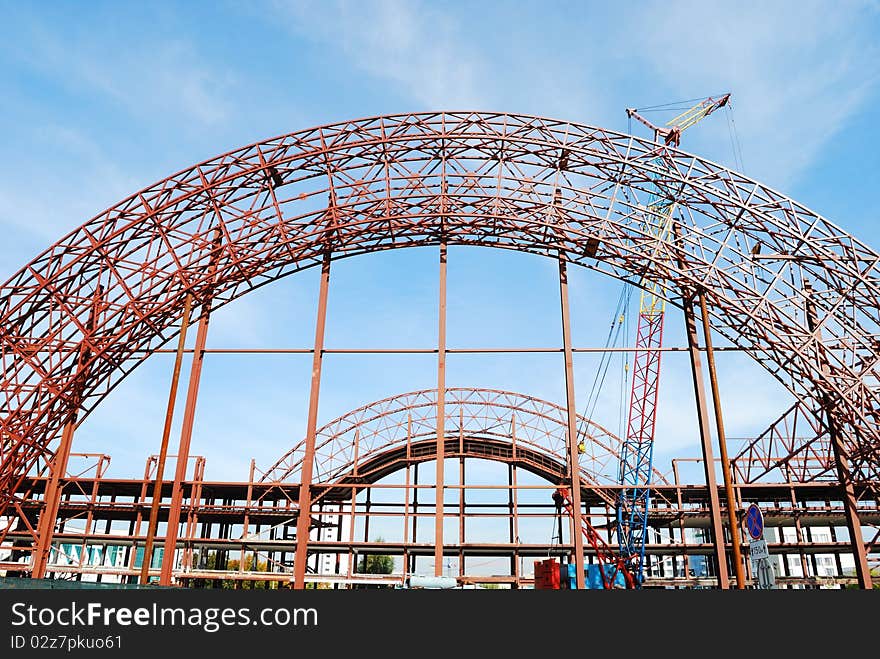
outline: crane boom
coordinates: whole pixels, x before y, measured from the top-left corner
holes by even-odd
[[[663,127],[655,125],[639,113],[637,109],[627,107],[626,112],[628,116],[637,120],[654,132],[655,142],[662,138],[666,145],[679,146],[682,132],[698,123],[716,110],[726,105],[731,97],[729,93],[718,98],[708,97],[667,122]]]
[[[659,383],[663,325],[665,306],[663,283],[642,281],[632,385],[625,439],[622,446],[618,476],[618,483],[624,486],[620,491],[617,503],[617,527],[620,552],[639,587],[643,581],[648,509],[649,505],[655,428]],[[696,124],[729,101],[730,93],[716,99],[708,98],[686,110],[662,127],[653,124],[633,109],[627,109],[627,114],[655,132],[655,141],[663,140],[662,151],[669,145],[679,146],[682,132]],[[660,188],[657,182],[658,175],[654,175],[650,197],[644,211],[645,231],[656,240],[657,249],[667,241],[670,234],[675,203]],[[662,152],[653,162],[660,169],[664,168]]]
[[[580,514],[580,524],[583,535],[592,547],[596,555],[604,589],[611,589],[615,587],[618,573],[623,576],[626,588],[630,589],[635,587],[635,579],[629,570],[626,558],[616,553],[612,549],[593,526],[586,515]],[[558,507],[566,512],[570,517],[575,518],[575,512],[571,500],[568,488],[559,487],[553,495]]]

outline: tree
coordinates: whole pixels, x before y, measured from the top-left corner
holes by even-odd
[[[873,590],[880,590],[880,568],[874,568],[870,570],[873,583]],[[847,589],[859,589],[858,584],[850,584],[845,587]],[[855,576],[855,570],[850,570],[848,575]]]
[[[357,572],[364,574],[391,574],[394,570],[394,560],[390,555],[370,554],[364,556],[357,565]],[[379,543],[384,542],[383,537],[378,537],[373,541]]]
[[[226,579],[218,580],[208,579],[206,580],[197,580],[197,583],[203,587],[210,588],[233,589],[239,588],[244,589],[266,589],[271,587],[271,582],[263,580],[244,580]],[[235,572],[239,570],[240,562],[237,558],[225,561],[225,568],[222,561],[218,563],[218,556],[216,551],[206,551],[200,562],[201,567],[207,570],[220,570],[224,569],[230,572]],[[247,554],[244,559],[244,571],[257,571],[264,572],[268,570],[267,562],[258,559],[255,564],[253,555]]]

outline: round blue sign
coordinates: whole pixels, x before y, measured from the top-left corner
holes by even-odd
[[[756,504],[751,504],[748,509],[746,514],[745,523],[750,536],[753,540],[758,540],[763,536],[764,525],[763,514]]]

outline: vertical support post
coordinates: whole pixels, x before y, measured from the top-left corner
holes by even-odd
[[[419,469],[419,464],[417,461],[413,467],[413,509],[412,532],[412,542],[414,545],[417,541],[418,508],[418,499],[419,487],[418,483],[419,479],[418,475]]]
[[[137,579],[137,571],[135,567],[138,543],[141,525],[143,518],[142,508],[147,500],[148,490],[148,485],[151,478],[153,464],[156,460],[156,456],[151,456],[146,460],[144,476],[142,480],[139,496],[134,499],[137,511],[135,519],[131,521],[129,529],[129,535],[132,541],[130,546],[125,549],[127,571],[125,583],[135,583]]]
[[[317,313],[310,395],[307,423],[307,429],[299,494],[295,559],[294,564],[294,588],[299,590],[304,588],[311,516],[311,483],[313,471],[319,394],[320,389],[324,339],[331,258],[331,252],[329,248],[325,251],[322,266]]]
[[[466,506],[465,483],[465,458],[461,456],[459,464],[459,557],[459,575],[464,577],[464,563],[463,546],[465,543],[465,510]]]
[[[678,473],[678,464],[675,458],[672,462],[674,477],[680,536],[681,550],[681,556],[683,563],[683,578],[688,579],[690,575],[689,560],[687,549],[687,539],[684,526],[683,505],[681,486]]]
[[[446,360],[446,290],[447,246],[445,236],[441,238],[440,249],[439,278],[438,331],[438,365],[436,459],[435,506],[435,549],[434,554],[435,576],[443,576],[444,492],[445,426],[445,401],[446,387],[445,382]]]
[[[359,450],[360,430],[358,427],[355,432],[355,436],[353,442],[353,469],[352,474],[357,480],[358,472]],[[357,492],[356,487],[352,487],[351,512],[351,522],[349,538],[350,542],[354,540],[354,529],[356,498]],[[351,577],[351,566],[353,554],[350,544],[348,553],[349,573]],[[341,530],[341,522],[340,527]]]
[[[580,527],[582,511],[580,478],[578,460],[576,407],[573,370],[573,353],[572,349],[566,261],[559,254],[559,273],[562,330],[564,349],[565,379],[566,386],[567,432],[571,486],[571,500],[574,513],[571,520],[571,536],[574,547],[577,589],[585,589],[583,536]]]
[[[357,489],[356,485],[352,485],[351,490],[350,524],[348,538],[349,547],[348,556],[348,565],[347,574],[350,579],[356,570],[356,555],[353,551],[353,544],[355,540],[356,518],[356,507]]]
[[[368,545],[369,541],[369,527],[371,516],[372,501],[371,500],[372,484],[365,485],[366,492],[365,507],[365,513],[364,534],[363,538],[364,545]],[[365,568],[368,563],[367,559],[370,554],[364,554]]]
[[[162,496],[163,478],[174,411],[187,334],[191,311],[192,299],[191,293],[185,296],[184,309],[173,370],[168,403],[158,459],[158,464],[154,484],[149,521],[140,576],[140,582],[143,586],[148,583],[153,551],[153,547],[158,520],[158,512]]]
[[[413,467],[413,501],[412,542],[414,546],[417,540],[418,508],[419,478],[418,474],[419,470],[419,464],[417,461]],[[412,562],[411,572],[415,573],[417,565],[417,558],[415,554],[411,554],[411,564]]]
[[[692,299],[686,298],[683,303],[689,354],[691,363],[699,429],[703,454],[703,461],[709,501],[710,526],[717,569],[718,584],[721,589],[729,589],[725,544],[720,512],[720,504],[714,467],[714,460],[706,399],[695,316]]]
[[[186,537],[191,538],[195,536],[197,532],[199,511],[202,506],[202,484],[204,480],[204,473],[205,461],[204,457],[197,457],[195,461],[193,482],[191,491],[190,502],[185,529]],[[191,544],[184,549],[183,565],[186,571],[192,568],[192,558],[193,550]],[[228,560],[228,550],[223,550],[224,560]],[[223,528],[221,525],[221,533],[223,533]]]
[[[334,507],[340,512],[336,515],[337,527],[336,542],[339,546],[342,542],[343,510],[343,506],[341,502]],[[338,547],[335,553],[335,559],[334,574],[338,575],[341,574],[341,554]],[[335,589],[339,589],[340,584],[336,583],[333,587]]]
[[[76,421],[75,412],[64,426],[61,441],[50,466],[51,475],[46,487],[44,497],[45,505],[38,523],[37,544],[32,567],[32,578],[41,579],[45,577],[48,563],[50,558],[52,538],[57,517],[61,493],[61,487],[60,483],[66,473]]]
[[[841,436],[833,411],[833,402],[827,392],[822,391],[820,395],[821,404],[825,412],[830,441],[834,453],[836,469],[842,492],[846,519],[851,542],[858,581],[861,588],[871,590],[873,586],[860,520],[858,516],[858,505],[849,465],[849,454]],[[821,330],[818,326],[817,313],[812,297],[812,288],[809,282],[805,281],[803,287],[806,298],[806,316],[809,331],[814,334],[817,343],[821,346]],[[825,351],[820,346],[817,356],[822,370],[828,373],[829,367]]]
[[[464,562],[463,546],[465,543],[465,510],[466,506],[465,481],[464,433],[463,432],[464,425],[463,410],[463,406],[459,405],[459,426],[458,430],[459,440],[459,505],[459,576],[464,576]]]
[[[356,428],[354,437],[353,442],[353,461],[352,474],[355,478],[358,477],[359,448],[360,436],[360,428]]]
[[[198,326],[191,367],[176,466],[169,510],[160,577],[160,585],[169,586],[175,559],[176,547],[183,495],[183,487],[189,460],[189,453],[192,435],[205,347],[210,318],[211,304],[210,298],[204,303]],[[149,564],[149,558],[145,553],[144,562]]]
[[[742,484],[737,482],[737,468],[732,473],[735,485],[735,492],[738,509],[743,509],[744,505],[743,501]],[[747,583],[753,583],[755,578],[752,572],[751,561],[746,560],[745,563],[745,575]],[[746,536],[746,532],[741,525],[738,530],[740,537],[742,543]]]
[[[835,551],[834,556],[836,568],[835,576],[844,576],[842,564],[839,551]],[[837,543],[837,535],[835,526],[831,526],[829,530],[830,530],[830,534],[832,543]],[[828,502],[828,506],[830,509],[830,502]]]
[[[509,542],[512,547],[510,558],[510,570],[511,574],[516,580],[516,559],[514,517],[515,515],[513,501],[513,476],[514,462],[508,463],[508,510]]]
[[[403,538],[403,554],[402,558],[403,568],[403,576],[405,580],[409,571],[409,552],[408,548],[409,540],[410,493],[411,449],[412,419],[412,414],[408,412],[407,421],[406,465],[405,476],[405,494],[404,515]]]
[[[250,513],[253,501],[253,489],[255,469],[255,459],[252,458],[250,464],[248,485],[246,497],[246,506],[243,521],[242,540],[246,539],[249,531],[249,521]],[[242,547],[240,560],[240,564],[243,564],[245,549],[243,543]]]
[[[810,561],[812,570],[811,573],[812,578],[818,577],[819,573],[816,555],[813,553],[810,554]],[[808,526],[805,528],[808,544],[812,544],[814,540],[811,528]],[[781,527],[778,531],[780,542],[784,541],[782,530]],[[785,562],[784,558],[781,562]]]
[[[800,559],[803,578],[806,580],[808,573],[808,566],[806,556],[804,552],[802,527],[801,520],[801,516],[797,500],[793,486],[789,483],[790,500],[792,505],[792,513],[794,517],[795,525],[796,540],[798,544],[799,555]],[[832,531],[833,534],[833,526]]]
[[[103,474],[104,461],[106,456],[100,456],[97,463],[95,476],[92,485],[89,508],[87,513],[84,531],[84,536],[81,547],[80,560],[80,566],[83,566],[83,561],[87,553],[89,536],[92,534],[92,530],[94,523],[94,510],[98,495],[99,487]],[[104,558],[105,547],[98,547],[102,563]],[[98,573],[97,582],[101,582],[101,575]],[[78,575],[81,581],[82,574]]]
[[[713,400],[715,421],[725,490],[728,518],[733,554],[732,559],[736,577],[737,589],[745,589],[745,578],[742,560],[736,502],[732,482],[730,462],[728,456],[719,389],[709,322],[704,292],[700,291],[699,298],[701,316],[709,377]]]
[[[511,421],[512,454],[513,460],[511,464],[510,481],[512,497],[512,503],[513,531],[515,547],[514,546],[513,557],[514,564],[513,574],[515,578],[515,587],[519,589],[522,576],[520,567],[519,548],[520,542],[518,517],[519,513],[518,500],[517,469],[517,462],[516,417],[514,412]]]

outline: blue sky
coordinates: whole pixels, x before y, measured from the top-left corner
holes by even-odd
[[[532,113],[627,130],[625,107],[651,105],[730,91],[746,173],[788,194],[878,247],[880,231],[871,197],[880,173],[879,94],[880,2],[635,2],[622,9],[617,3],[561,2],[288,2],[20,3],[0,1],[0,78],[3,172],[0,178],[0,278],[5,280],[53,241],[125,196],[183,167],[258,139],[348,118],[403,111],[470,108]],[[266,467],[304,434],[311,357],[209,357],[205,367],[192,453],[207,455],[209,478],[244,480],[250,457]],[[451,249],[449,265],[449,346],[548,346],[560,344],[555,263],[536,257],[477,249]],[[334,266],[326,344],[330,347],[428,347],[436,338],[436,250],[419,249],[347,260]],[[117,476],[140,475],[146,456],[158,448],[172,358],[155,355],[127,380],[82,426],[73,449],[108,452]],[[262,290],[215,314],[209,347],[306,347],[313,338],[317,274],[309,271]],[[436,385],[433,357],[327,357],[320,422],[387,395]],[[562,360],[556,355],[449,358],[448,385],[507,388],[562,402]],[[728,353],[718,356],[729,435],[746,436],[761,429],[789,404],[786,392],[748,359]],[[670,456],[698,452],[687,358],[674,354],[664,357],[657,445],[658,462],[666,470]],[[574,343],[583,347],[603,344],[620,284],[584,270],[572,274]],[[683,148],[732,166],[728,115],[719,113],[685,135]],[[615,431],[619,422],[619,363],[614,362],[595,419]],[[579,355],[575,364],[579,406],[584,404],[598,359]],[[680,314],[668,314],[667,344],[683,345]]]

